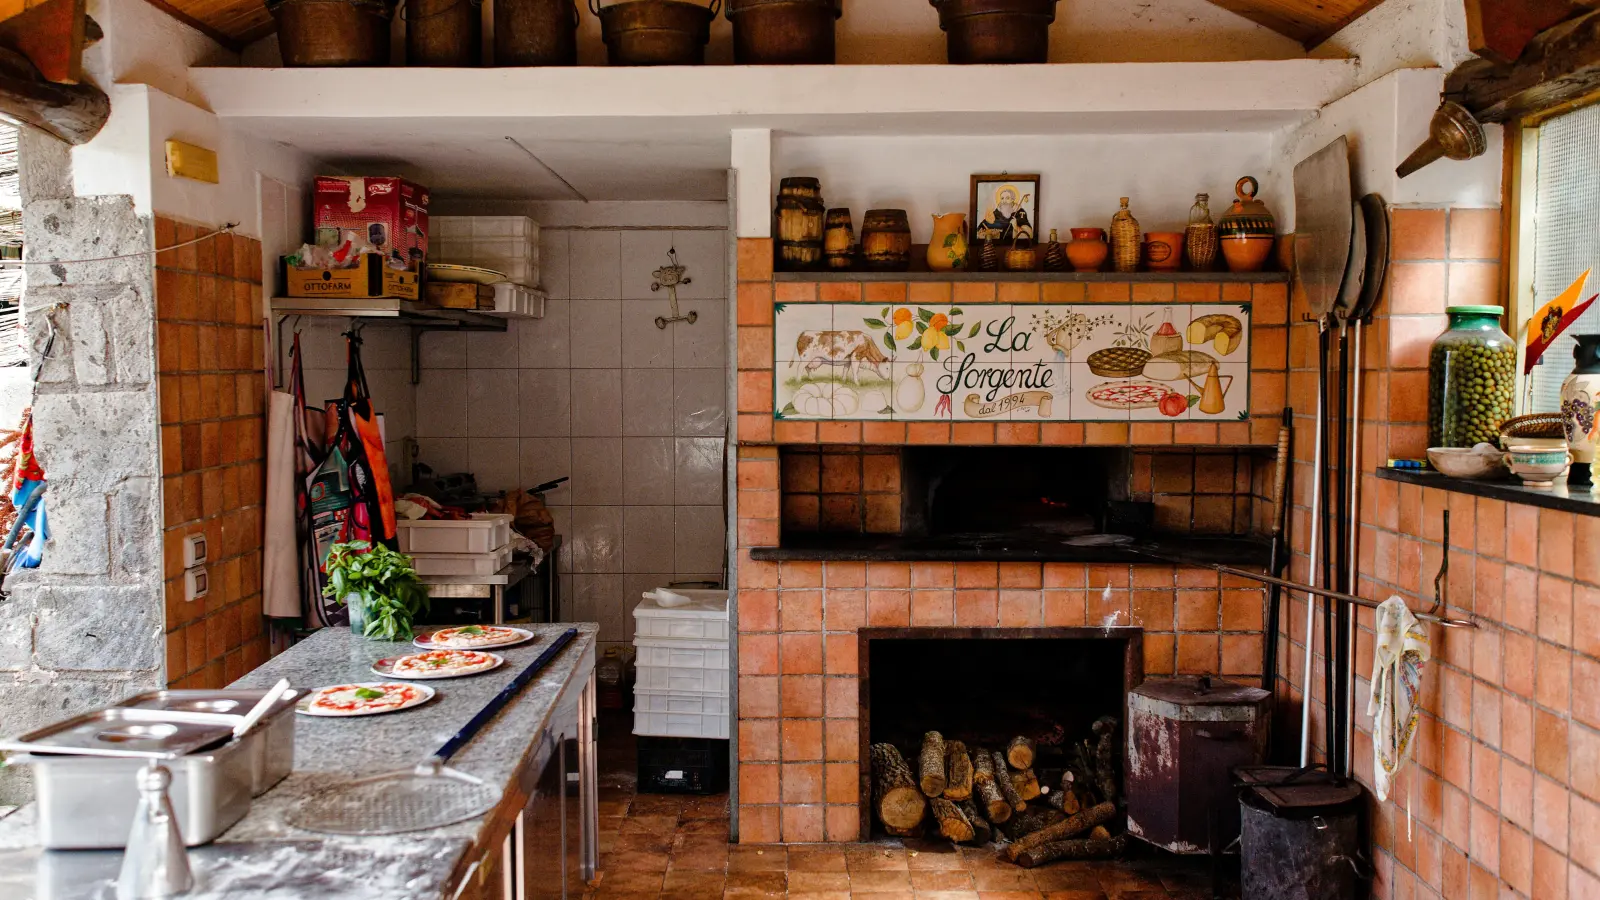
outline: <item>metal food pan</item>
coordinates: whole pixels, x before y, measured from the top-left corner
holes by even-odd
[[[295,702],[301,692],[290,689],[243,740],[252,762],[252,796],[260,796],[289,774],[293,765],[296,717],[293,713]],[[238,720],[269,692],[265,690],[156,690],[131,697],[121,703],[120,707],[173,713],[224,716],[233,721]]]
[[[7,741],[0,741],[0,750],[34,753],[148,759],[168,759],[192,753],[231,739],[232,726],[212,716],[199,716],[172,711],[112,708],[80,714]]]

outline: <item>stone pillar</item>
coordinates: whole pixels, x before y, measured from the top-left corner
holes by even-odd
[[[0,732],[10,736],[81,710],[164,684],[160,458],[157,435],[158,401],[153,371],[154,324],[153,261],[147,254],[128,259],[30,267],[23,302],[33,364],[45,359],[34,399],[36,447],[48,480],[46,501],[51,537],[42,568],[20,572],[7,581],[8,597],[0,602]],[[61,195],[60,170],[40,165],[23,196],[28,260],[81,260],[152,250],[152,228],[127,196],[73,197]],[[28,799],[25,768],[0,769],[0,804]]]

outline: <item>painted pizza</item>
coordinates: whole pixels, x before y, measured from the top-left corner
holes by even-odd
[[[298,711],[308,716],[347,717],[372,715],[404,709],[423,703],[434,696],[434,690],[425,686],[394,682],[371,682],[329,686],[314,691],[298,705]]]
[[[1101,383],[1086,392],[1087,399],[1096,406],[1114,410],[1128,410],[1154,408],[1160,405],[1164,399],[1174,393],[1169,387],[1152,381],[1121,381]]]

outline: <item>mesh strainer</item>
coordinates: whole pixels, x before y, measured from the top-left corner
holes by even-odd
[[[479,816],[492,808],[500,800],[500,790],[467,773],[451,769],[446,765],[527,683],[577,635],[577,629],[568,629],[512,680],[445,744],[412,769],[390,772],[354,781],[341,787],[305,798],[288,812],[287,821],[292,826],[321,833],[362,836],[394,834],[436,828]]]

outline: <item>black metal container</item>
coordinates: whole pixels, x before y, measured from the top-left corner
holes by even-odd
[[[1238,772],[1241,782],[1263,781],[1240,790],[1242,896],[1254,900],[1345,900],[1366,895],[1360,889],[1370,870],[1361,853],[1360,813],[1363,801],[1363,790],[1355,781],[1334,782],[1317,772],[1305,783],[1275,784],[1295,771],[1279,767],[1248,767]]]

